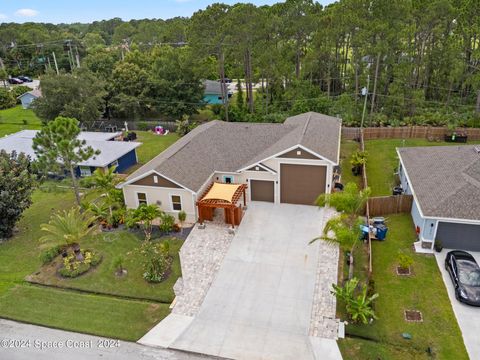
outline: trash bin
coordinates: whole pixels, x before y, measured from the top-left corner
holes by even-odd
[[[381,225],[376,226],[376,238],[379,240],[385,240],[387,233],[388,229],[385,225],[379,224]]]

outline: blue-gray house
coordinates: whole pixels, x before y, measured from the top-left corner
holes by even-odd
[[[90,176],[96,169],[107,169],[113,166],[116,167],[115,173],[123,173],[130,167],[137,163],[137,159],[136,148],[142,144],[137,142],[115,141],[121,139],[122,133],[120,132],[115,133],[101,132],[81,132],[77,138],[86,141],[86,144],[96,150],[100,151],[100,155],[96,155],[85,161],[77,164],[75,171],[78,177]],[[0,150],[4,150],[9,153],[15,151],[18,153],[22,152],[29,156],[32,160],[36,160],[36,155],[33,149],[33,139],[38,131],[36,130],[25,130],[0,138]]]
[[[33,101],[42,96],[41,90],[39,89],[35,89],[33,90],[25,93],[17,97],[21,102],[23,108],[26,109],[30,108],[31,105]]]
[[[223,100],[221,84],[220,82],[211,80],[205,80],[204,83],[205,90],[204,92],[204,96],[203,100],[208,104],[223,104]],[[227,88],[227,92],[228,94],[228,90]]]

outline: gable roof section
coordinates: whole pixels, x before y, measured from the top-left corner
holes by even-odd
[[[475,150],[474,146],[465,145],[463,146],[440,146],[401,148],[397,149],[398,154],[405,169],[416,199],[421,211],[425,217],[445,218],[480,221],[480,173],[480,155]]]
[[[42,97],[42,93],[40,89],[34,89],[30,91],[24,93],[19,96],[17,96],[17,99],[19,99],[28,94],[36,98]]]
[[[129,184],[150,172],[155,171],[175,181],[191,191],[197,192],[214,171],[235,172],[243,168],[249,168],[267,158],[282,152],[298,146],[307,147],[313,153],[320,152],[321,156],[336,164],[338,157],[341,123],[339,119],[314,113],[309,113],[294,118],[290,118],[283,124],[261,123],[231,123],[215,120],[199,126],[176,142],[163,152],[129,176],[121,186]]]

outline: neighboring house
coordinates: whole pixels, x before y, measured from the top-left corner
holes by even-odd
[[[307,113],[288,118],[283,124],[257,123],[231,123],[214,120],[196,128],[128,177],[124,183],[119,186],[123,191],[127,207],[134,208],[142,204],[156,204],[166,212],[175,214],[182,209],[187,213],[188,221],[196,221],[198,217],[196,202],[213,182],[247,184],[247,200],[312,205],[319,194],[331,192],[333,169],[339,162],[341,123],[340,119],[316,113]]]
[[[116,165],[116,172],[121,173],[133,165],[137,163],[136,149],[142,143],[134,142],[115,141],[115,139],[121,138],[122,132],[113,133],[99,132],[81,132],[78,138],[86,141],[86,144],[96,150],[100,150],[100,154],[93,157],[84,162],[77,164],[76,172],[77,176],[89,176],[98,168],[105,169]],[[33,139],[38,131],[36,130],[24,130],[19,132],[0,138],[0,150],[4,150],[8,152],[16,151],[18,153],[22,152],[31,157],[32,161],[37,158],[33,149]]]
[[[221,84],[220,82],[211,80],[205,80],[204,82],[204,86],[205,88],[203,101],[209,104],[223,104],[223,100]],[[228,86],[226,90],[228,94]]]
[[[35,89],[33,90],[25,93],[17,97],[21,102],[23,109],[27,109],[31,107],[33,101],[42,96],[41,90],[39,89]]]
[[[414,198],[411,214],[419,235],[419,240],[416,244],[417,250],[428,248],[433,249],[436,240],[440,240],[443,247],[476,251],[480,251],[480,146],[441,146],[402,148],[396,149],[400,159],[400,166],[399,173],[402,187],[406,194],[412,194]]]

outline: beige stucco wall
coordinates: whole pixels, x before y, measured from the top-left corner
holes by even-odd
[[[167,213],[173,215],[177,220],[178,212],[173,210],[171,202],[171,195],[177,195],[181,196],[182,206],[187,215],[187,222],[196,222],[196,217],[194,201],[194,193],[184,189],[166,188],[132,185],[127,185],[123,187],[124,200],[127,208],[138,208],[137,193],[145,193],[146,195],[148,204],[156,204],[159,208]]]

